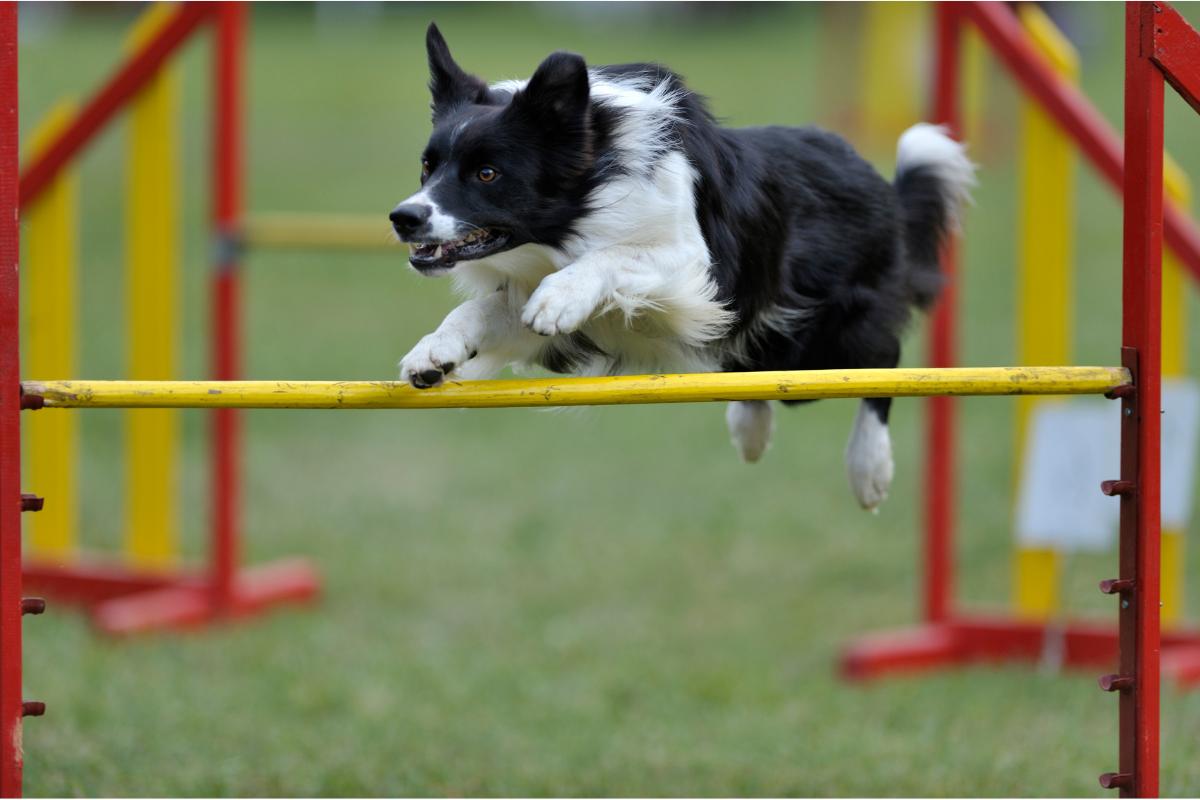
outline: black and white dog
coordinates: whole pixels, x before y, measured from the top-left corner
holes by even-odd
[[[545,58],[530,79],[489,84],[458,67],[436,25],[427,30],[434,130],[421,160],[421,189],[390,212],[398,238],[410,245],[410,264],[423,275],[451,274],[468,298],[400,361],[401,377],[419,389],[436,386],[447,377],[489,377],[507,365],[540,365],[557,373],[596,374],[894,367],[900,356],[899,336],[914,307],[927,308],[939,292],[938,251],[967,198],[974,171],[961,146],[938,127],[919,123],[900,137],[895,182],[884,181],[842,138],[815,128],[762,127],[732,130],[719,127],[700,97],[669,70],[651,63],[588,68],[581,56],[560,52]],[[887,424],[890,399],[870,399],[860,405],[846,454],[849,482],[860,505],[874,510],[886,497],[894,470]],[[733,441],[745,460],[756,461],[767,446],[773,422],[768,402],[731,402],[726,415]]]

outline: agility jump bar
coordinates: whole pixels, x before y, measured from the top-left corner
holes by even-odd
[[[1131,382],[1129,370],[1112,367],[994,367],[792,371],[689,374],[448,382],[436,389],[418,390],[401,381],[27,381],[22,384],[24,408],[256,408],[329,409],[535,407],[675,403],[745,400],[813,400],[834,398],[999,395],[1067,395],[1106,394]]]

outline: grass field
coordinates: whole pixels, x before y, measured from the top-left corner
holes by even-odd
[[[877,517],[857,511],[842,477],[841,455],[855,405],[833,401],[781,413],[774,449],[754,468],[737,462],[717,406],[611,408],[565,412],[247,412],[247,552],[252,561],[300,553],[318,561],[328,588],[321,604],[203,633],[112,642],[95,637],[82,617],[60,606],[26,624],[26,696],[47,701],[48,714],[25,725],[27,792],[32,795],[795,795],[1103,795],[1094,776],[1116,766],[1116,699],[1097,690],[1091,676],[1001,666],[849,687],[833,675],[837,648],[855,634],[912,622],[915,613],[921,406],[906,399],[893,412],[897,475],[892,497]],[[311,9],[256,7],[250,56],[248,202],[251,209],[356,212],[384,214],[416,185],[418,153],[428,129],[422,29],[435,15],[462,64],[493,78],[527,75],[549,49],[576,49],[594,62],[658,59],[681,70],[731,124],[837,122],[854,108],[858,11],[789,5],[739,10],[698,22],[655,8],[630,21],[585,7],[389,6],[378,20],[315,27]],[[396,360],[451,307],[449,286],[411,274],[399,249],[389,254],[253,253],[246,262],[247,378],[392,378]],[[967,225],[962,361],[976,366],[1011,363],[1015,180],[1013,145],[1016,92],[995,73],[987,84],[978,200]],[[1010,584],[1011,401],[985,398],[963,402],[960,597],[972,607],[1003,608]],[[122,375],[122,125],[115,127],[83,161],[82,377]],[[77,14],[55,30],[30,24],[20,53],[23,132],[63,93],[83,94],[111,69],[133,9]],[[1113,363],[1118,344],[1119,204],[1093,175],[1080,171],[1078,217],[1078,363]],[[207,47],[196,43],[183,54],[187,257],[181,321],[185,356],[180,378],[205,376]],[[88,541],[102,547],[120,538],[122,413],[87,413],[83,505]],[[1121,8],[1105,4],[1083,12],[1084,86],[1111,120],[1121,119]],[[1163,791],[1176,796],[1200,792],[1200,695],[1164,689]],[[182,524],[191,554],[203,551],[206,418],[187,412]],[[1064,596],[1070,614],[1112,615],[1094,582],[1113,573],[1111,556],[1072,557]],[[1167,142],[1181,162],[1199,177],[1198,121],[1172,100]],[[906,363],[920,363],[921,326],[910,333]],[[790,86],[759,82],[762,75],[795,76]]]

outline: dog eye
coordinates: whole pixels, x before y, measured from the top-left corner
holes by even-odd
[[[484,166],[478,172],[477,176],[480,181],[487,183],[493,182],[499,176],[499,172],[494,168],[490,166]]]
[[[427,159],[423,159],[421,163],[422,168],[421,173],[421,181],[423,182],[428,179],[431,172],[431,168],[430,163]]]

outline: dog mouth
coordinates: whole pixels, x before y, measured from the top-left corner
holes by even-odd
[[[417,270],[424,271],[449,268],[458,262],[482,258],[506,248],[512,239],[509,233],[497,230],[480,228],[473,231],[465,237],[457,241],[428,243],[410,242],[410,262]]]

